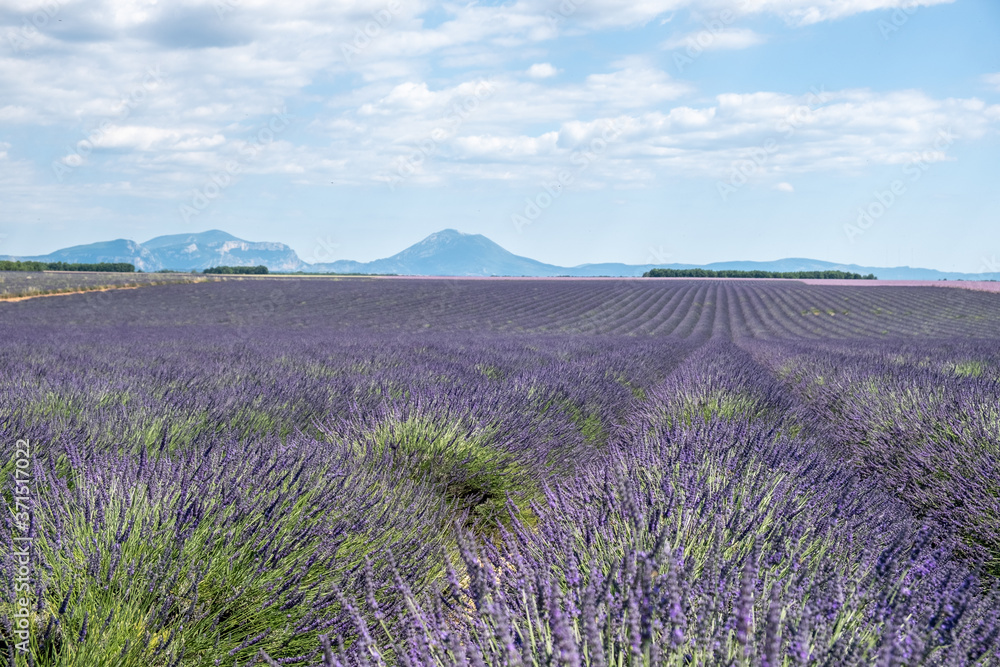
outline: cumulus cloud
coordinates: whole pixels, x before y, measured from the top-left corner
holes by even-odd
[[[764,37],[750,29],[742,28],[724,28],[716,30],[705,30],[689,33],[672,38],[664,42],[662,46],[667,49],[675,49],[686,48],[702,50],[735,50],[747,48],[761,44],[766,41]]]
[[[807,25],[844,18],[861,13],[883,10],[898,10],[907,14],[913,14],[923,7],[954,2],[954,0],[722,0],[718,3],[704,3],[726,6],[739,13],[768,13],[780,16],[790,23],[796,25]]]
[[[472,81],[447,89],[426,88],[434,103],[423,108],[373,106],[384,113],[377,125],[368,124],[358,105],[337,107],[337,119],[326,126],[334,153],[345,160],[328,174],[335,183],[400,178],[413,185],[475,180],[538,182],[593,151],[601,155],[577,186],[648,184],[678,175],[700,175],[720,179],[746,160],[759,160],[758,174],[776,177],[778,191],[792,192],[788,174],[819,171],[858,172],[875,165],[902,164],[916,159],[927,163],[952,159],[951,144],[984,136],[1000,123],[1000,105],[988,105],[977,99],[936,99],[916,90],[881,93],[863,89],[820,91],[799,95],[766,92],[720,95],[708,103],[696,104],[650,94],[650,81],[671,81],[655,71],[619,70],[588,77],[581,83],[550,86],[510,79],[496,81],[493,94],[467,106],[457,91],[474,89]],[[942,135],[951,137],[943,150],[938,144]],[[456,106],[469,110],[454,116]]]
[[[884,10],[896,10],[913,13],[925,6],[950,3],[955,0],[646,0],[640,3],[629,0],[590,0],[570,3],[575,9],[566,17],[556,12],[556,18],[570,19],[591,29],[645,24],[658,17],[666,17],[675,11],[686,10],[706,15],[717,15],[726,11],[734,16],[761,14],[777,16],[794,26],[802,26],[844,18],[861,13]],[[536,3],[523,1],[513,5],[518,8],[535,6],[543,11],[552,12],[552,5],[541,0]]]
[[[671,173],[720,173],[773,137],[782,145],[765,168],[785,172],[819,169],[854,169],[868,163],[891,164],[925,149],[936,128],[954,126],[961,141],[980,136],[1000,121],[1000,108],[969,99],[936,100],[918,92],[838,91],[818,104],[800,96],[769,92],[696,98],[693,84],[673,78],[654,61],[630,57],[588,73],[559,76],[546,48],[561,36],[639,25],[680,12],[702,16],[768,14],[800,26],[859,13],[905,7],[907,12],[948,0],[725,0],[592,0],[559,4],[544,0],[522,0],[499,4],[449,4],[438,7],[432,24],[425,0],[358,0],[353,3],[192,0],[175,3],[133,0],[8,0],[0,11],[0,36],[18,47],[0,51],[0,121],[27,136],[42,126],[62,129],[64,137],[45,150],[33,165],[41,172],[65,156],[65,145],[88,144],[105,172],[144,196],[166,196],[199,182],[253,147],[277,110],[290,106],[311,110],[290,120],[291,131],[273,136],[242,173],[298,174],[299,183],[370,183],[404,167],[413,174],[408,183],[443,184],[465,179],[530,180],[567,164],[577,153],[605,143],[601,159],[588,173],[594,182],[649,182]],[[763,42],[763,35],[729,23],[702,48],[739,49]],[[700,37],[697,31],[669,39],[667,48],[682,48]],[[1000,88],[995,74],[986,83]]]
[[[25,106],[11,105],[0,106],[0,122],[11,123],[22,123],[31,122],[35,119],[31,109]]]
[[[537,79],[543,79],[555,76],[559,71],[549,63],[537,63],[530,66],[526,72],[528,76]]]
[[[460,158],[486,158],[490,160],[501,160],[511,158],[524,158],[552,152],[556,148],[558,137],[558,132],[548,132],[537,137],[523,136],[513,136],[503,137],[474,135],[457,137],[455,141],[456,157]]]
[[[185,133],[178,130],[147,126],[113,126],[103,132],[95,133],[91,142],[97,148],[135,149],[146,151],[157,149],[185,150],[197,147],[206,148],[220,145],[225,141],[223,136],[217,134],[210,137],[185,136]]]

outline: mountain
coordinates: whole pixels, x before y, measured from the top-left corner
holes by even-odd
[[[93,263],[102,262],[125,262],[134,264],[137,270],[150,272],[165,269],[184,271],[197,271],[219,265],[242,266],[265,265],[275,271],[300,271],[308,267],[288,245],[272,242],[248,242],[217,229],[200,233],[160,236],[143,243],[123,239],[76,246],[56,251],[47,255],[6,259],[19,259],[49,262]]]
[[[461,233],[451,228],[431,235],[414,245],[390,257],[369,262],[342,260],[330,263],[309,265],[306,272],[416,275],[469,276],[597,277],[602,276],[637,277],[652,268],[705,268],[715,270],[813,271],[835,270],[874,275],[886,280],[981,280],[1000,279],[1000,273],[984,274],[968,274],[907,267],[869,267],[802,258],[790,258],[771,261],[729,261],[701,265],[680,263],[632,265],[620,263],[599,263],[565,267],[545,263],[513,254],[482,235]]]
[[[152,253],[141,245],[133,241],[124,239],[115,240],[68,247],[46,255],[25,257],[7,257],[3,259],[17,259],[50,262],[85,263],[117,262],[134,264],[138,270],[151,271],[161,268]]]
[[[242,266],[265,265],[276,272],[341,273],[454,276],[522,276],[545,277],[563,276],[580,277],[610,276],[635,277],[652,268],[705,268],[715,270],[803,271],[836,270],[865,274],[872,273],[884,280],[1000,280],[1000,273],[969,274],[908,267],[870,267],[802,258],[789,258],[771,261],[730,261],[702,265],[686,264],[658,264],[630,265],[618,263],[600,263],[561,267],[514,254],[482,235],[462,233],[452,229],[444,229],[392,256],[368,262],[343,260],[327,263],[307,264],[287,245],[275,242],[249,242],[219,230],[197,233],[160,236],[141,243],[123,239],[70,247],[42,256],[0,258],[88,263],[103,262],[130,262],[143,271],[170,269],[189,271],[223,265]]]
[[[704,268],[715,270],[759,270],[784,272],[836,270],[864,274],[874,274],[881,280],[919,280],[926,281],[949,280],[1000,280],[1000,273],[971,274],[956,272],[944,272],[932,269],[914,268],[908,266],[896,267],[872,267],[853,264],[843,264],[803,258],[787,258],[765,262],[744,261],[732,262],[721,262],[704,265]]]
[[[150,251],[163,268],[183,270],[199,270],[216,266],[247,266],[266,265],[273,271],[290,272],[304,270],[307,266],[288,245],[274,242],[248,242],[217,229],[201,233],[160,236],[143,243],[142,246]]]
[[[343,260],[327,264],[313,264],[306,271],[313,272],[419,275],[487,276],[551,276],[562,275],[565,269],[513,254],[484,236],[477,234],[464,234],[450,228],[430,235],[421,241],[390,257],[365,263]]]

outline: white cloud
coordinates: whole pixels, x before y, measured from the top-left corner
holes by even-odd
[[[681,35],[670,39],[663,43],[663,49],[674,49],[687,48],[701,50],[735,50],[747,48],[766,42],[765,37],[749,29],[743,28],[725,28],[717,30],[704,30]]]
[[[27,123],[36,120],[31,110],[25,106],[7,105],[0,108],[0,122],[13,123]]]
[[[917,157],[926,162],[954,159],[951,149],[939,150],[933,145],[941,132],[953,132],[958,142],[974,139],[996,130],[1000,120],[1000,105],[989,106],[977,99],[934,99],[919,91],[884,93],[853,89],[798,96],[769,92],[721,95],[707,104],[680,103],[649,93],[651,81],[671,82],[654,71],[622,70],[588,76],[582,83],[554,86],[514,80],[498,80],[496,92],[453,125],[445,120],[459,87],[469,88],[473,81],[448,89],[426,88],[436,103],[423,109],[379,107],[378,124],[357,110],[365,105],[355,98],[350,106],[338,106],[337,116],[325,126],[331,137],[330,154],[342,159],[328,178],[340,183],[387,179],[408,163],[415,173],[405,182],[415,184],[444,184],[464,180],[495,180],[537,182],[572,164],[575,155],[596,149],[603,153],[575,187],[595,187],[602,184],[645,185],[679,174],[723,178],[739,163],[772,146],[758,173],[776,176],[779,191],[792,192],[787,175],[806,172],[862,172],[874,165],[902,164]],[[435,128],[448,129],[433,140]]]
[[[523,136],[505,137],[483,136],[474,136],[457,137],[454,143],[457,149],[457,156],[461,158],[467,157],[484,158],[495,160],[530,157],[545,153],[551,153],[557,146],[558,132],[549,132],[537,137]]]
[[[263,113],[321,78],[358,75],[366,83],[417,81],[426,76],[430,56],[457,66],[492,72],[508,70],[508,61],[567,32],[579,33],[626,25],[637,25],[684,10],[709,16],[729,8],[733,13],[775,13],[791,21],[813,22],[860,12],[912,4],[912,0],[590,0],[565,5],[576,9],[561,17],[559,5],[548,0],[518,0],[500,5],[444,5],[445,20],[428,29],[422,15],[431,6],[423,0],[399,0],[398,10],[385,17],[387,4],[382,0],[335,3],[314,0],[274,3],[257,0],[221,3],[214,0],[186,0],[182,4],[145,0],[59,0],[57,12],[73,21],[50,20],[26,38],[25,52],[0,51],[0,120],[15,123],[52,124],[97,123],[116,113],[116,106],[135,89],[147,67],[163,67],[164,80],[133,112],[152,111],[180,122],[216,123],[218,128]],[[18,32],[24,19],[52,4],[51,0],[9,0],[0,19],[0,33]],[[751,30],[729,26],[714,36],[711,48],[745,48],[764,39]],[[537,62],[528,69],[528,76],[541,80],[558,71],[549,63]],[[410,103],[419,104],[419,90],[410,90]],[[344,47],[358,51],[346,63]],[[920,4],[934,4],[945,0],[920,0]],[[673,40],[696,39],[698,33]]]
[[[990,73],[992,74],[987,74],[982,77],[984,82],[991,87],[996,91],[1000,92],[1000,73]]]
[[[794,191],[794,186],[787,182],[778,182],[774,187],[774,189],[782,192],[793,193]]]
[[[0,51],[0,124],[64,128],[72,145],[109,123],[95,141],[94,161],[136,195],[165,197],[201,181],[239,153],[282,104],[322,111],[293,121],[297,131],[268,144],[266,157],[247,165],[246,173],[297,173],[305,183],[368,183],[424,147],[427,152],[412,183],[452,183],[461,179],[532,180],[559,168],[613,126],[620,131],[588,175],[593,181],[651,183],[668,173],[720,173],[774,135],[782,146],[764,170],[783,171],[862,169],[867,164],[893,164],[926,147],[936,128],[954,125],[962,141],[982,135],[1000,123],[1000,108],[972,99],[935,100],[919,92],[840,91],[818,106],[799,96],[768,92],[722,95],[714,100],[692,99],[693,85],[671,78],[655,60],[631,56],[612,63],[607,70],[557,77],[546,47],[562,35],[642,24],[680,11],[710,17],[727,8],[737,16],[768,13],[800,25],[876,10],[915,5],[906,0],[588,0],[564,17],[550,15],[561,6],[548,0],[516,0],[498,5],[450,4],[436,8],[445,15],[428,29],[424,15],[430,3],[407,0],[365,40],[355,42],[387,4],[382,0],[330,3],[323,0],[239,0],[220,18],[214,0],[168,3],[149,0],[61,0],[59,11],[73,21],[52,21],[27,40],[26,52]],[[0,36],[20,27],[22,18],[48,5],[51,0],[7,0],[0,15]],[[765,38],[749,29],[727,24],[706,48],[737,49],[760,43]],[[61,139],[33,164],[43,172],[67,144]],[[490,76],[496,93],[477,97],[476,89]],[[698,37],[697,31],[670,40],[679,47]],[[149,68],[163,72],[158,80],[146,86]],[[791,137],[777,126],[795,120]],[[344,45],[358,50],[346,63]],[[985,80],[1000,89],[999,73]],[[919,6],[947,1],[923,0]]]
[[[609,73],[593,74],[587,77],[584,88],[585,94],[604,103],[633,108],[642,107],[677,98],[691,91],[691,85],[673,80],[663,71],[651,68],[628,67],[624,69]]]
[[[940,4],[949,4],[955,0],[720,0],[720,2],[706,2],[698,4],[726,6],[739,13],[769,13],[778,15],[794,25],[808,25],[826,21],[839,19],[862,13],[881,10],[898,10],[908,16],[914,14],[922,7]]]
[[[429,109],[439,103],[440,96],[430,92],[426,83],[405,82],[396,86],[376,104],[365,105],[361,109],[361,114],[379,114],[386,115],[399,110],[417,112]]]
[[[537,63],[530,66],[526,72],[528,76],[537,79],[543,79],[555,76],[559,71],[549,63]]]
[[[561,21],[590,29],[643,25],[658,17],[662,19],[672,18],[672,12],[686,10],[704,15],[717,15],[726,10],[736,16],[767,14],[778,16],[791,25],[803,26],[873,11],[898,9],[911,14],[925,6],[950,3],[955,0],[645,0],[638,2],[631,0],[587,0],[587,2],[574,2],[575,10]],[[556,5],[542,0],[522,0],[507,7],[510,12],[552,11]]]
[[[91,142],[95,147],[104,148],[132,148],[142,150],[149,150],[155,147],[164,148],[176,146],[182,134],[177,131],[158,127],[144,126],[119,126],[110,128],[104,132],[94,134]]]

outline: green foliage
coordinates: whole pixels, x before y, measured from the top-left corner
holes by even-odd
[[[227,654],[234,664],[247,664],[261,648],[276,653],[307,654],[318,642],[319,629],[303,630],[314,602],[347,585],[367,556],[379,568],[387,566],[386,554],[416,540],[443,548],[444,526],[411,524],[396,518],[427,507],[428,494],[405,479],[394,485],[384,471],[355,470],[347,476],[331,474],[331,468],[300,460],[296,469],[275,469],[276,485],[246,484],[253,467],[238,467],[208,484],[209,493],[192,499],[158,484],[126,485],[110,474],[101,485],[81,484],[83,470],[73,470],[64,456],[55,468],[72,490],[59,501],[77,505],[68,512],[58,512],[60,523],[40,525],[34,548],[48,570],[46,591],[32,611],[30,645],[38,665],[114,665],[122,667],[217,664],[213,657]],[[385,491],[375,499],[354,499],[319,512],[325,498],[358,486]],[[329,532],[341,535],[336,554],[318,554],[319,546]],[[198,463],[163,460],[150,465],[189,466],[188,474],[198,476]],[[427,580],[440,576],[440,564],[428,561],[420,576]],[[109,502],[100,517],[90,515],[102,494]],[[11,601],[0,599],[0,618],[14,612]],[[384,522],[358,521],[361,511],[380,516]],[[294,580],[305,593],[301,601],[296,590],[281,586]],[[37,513],[44,522],[53,520],[49,513]],[[216,452],[210,462],[217,464],[221,454]]]
[[[35,261],[22,261],[0,260],[0,270],[5,271],[43,271],[47,269],[47,263]]]
[[[401,469],[407,470],[414,481],[425,482],[438,489],[457,513],[468,514],[467,524],[478,531],[488,531],[508,518],[507,500],[513,501],[522,519],[529,517],[529,502],[541,494],[537,483],[525,467],[514,456],[495,447],[491,442],[493,434],[488,428],[470,429],[457,422],[441,422],[422,415],[411,415],[404,419],[385,421],[350,444],[358,454],[378,466],[389,457]]]
[[[818,271],[776,272],[759,270],[712,270],[699,268],[681,269],[655,268],[644,273],[642,277],[666,277],[673,278],[686,277],[709,278],[755,278],[778,279],[856,279],[875,280],[878,278],[873,274],[865,275],[834,270]]]
[[[267,266],[261,265],[256,266],[217,266],[204,269],[202,273],[207,274],[232,274],[255,275],[262,275],[270,273]]]
[[[134,265],[129,263],[108,262],[92,263],[78,263],[0,260],[0,271],[80,271],[99,272],[132,273],[136,270]]]
[[[985,364],[980,361],[967,361],[955,363],[954,374],[961,377],[981,377],[985,370]]]

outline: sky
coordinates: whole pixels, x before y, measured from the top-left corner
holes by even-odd
[[[965,272],[1000,271],[1000,3],[995,0],[534,0],[444,3],[397,0],[208,0],[0,0],[0,256],[44,254],[66,246],[122,238],[143,242],[158,235],[221,229],[249,241],[284,241],[308,262],[386,257],[445,227],[485,235],[517,254],[564,266],[592,262],[687,263],[803,257],[870,266],[915,266]]]

